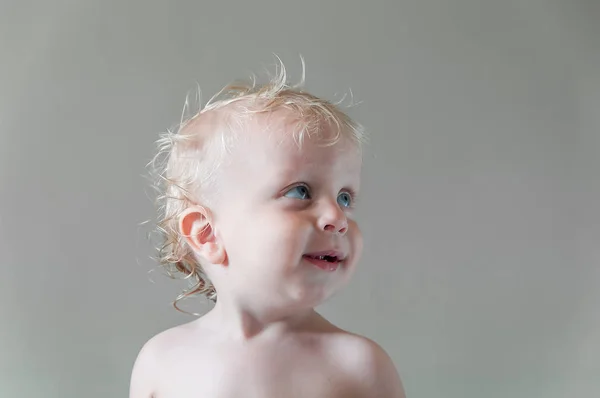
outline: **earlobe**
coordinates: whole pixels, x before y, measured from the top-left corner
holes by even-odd
[[[207,261],[213,264],[224,264],[226,258],[226,254],[222,245],[215,235],[208,210],[200,206],[194,206],[187,209],[180,215],[179,222],[179,231],[186,243],[199,255]]]

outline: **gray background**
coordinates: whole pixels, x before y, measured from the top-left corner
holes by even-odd
[[[331,100],[351,88],[362,105],[350,111],[372,134],[365,167],[364,198],[360,214],[367,245],[360,269],[351,286],[321,308],[338,325],[372,337],[391,354],[402,376],[408,397],[600,397],[600,259],[598,202],[600,198],[600,6],[594,1],[513,0],[325,1],[245,1],[231,2],[112,0],[0,1],[0,397],[126,397],[131,367],[141,345],[156,332],[191,319],[174,311],[169,303],[184,285],[153,273],[149,281],[151,250],[138,223],[154,215],[145,191],[144,165],[152,157],[156,136],[178,120],[185,95],[197,82],[208,95],[236,77],[244,77],[273,63],[273,51],[282,57],[293,77],[299,77],[299,53],[306,57],[308,89]],[[209,306],[199,300],[185,307],[203,312]]]

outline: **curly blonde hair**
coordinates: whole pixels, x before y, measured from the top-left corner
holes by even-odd
[[[256,78],[227,85],[190,117],[184,117],[189,108],[189,97],[186,101],[181,121],[175,132],[168,130],[157,140],[157,153],[148,165],[153,186],[157,192],[156,202],[158,215],[155,231],[160,237],[157,260],[172,278],[179,274],[191,281],[190,287],[179,295],[172,305],[179,311],[178,301],[193,296],[202,295],[216,303],[217,293],[199,261],[181,235],[178,225],[179,216],[191,205],[198,204],[210,208],[211,196],[207,193],[217,190],[217,173],[234,143],[246,129],[246,122],[251,115],[269,113],[285,109],[295,125],[292,134],[300,146],[306,135],[319,134],[325,124],[335,133],[328,143],[333,144],[344,134],[352,139],[360,150],[366,138],[363,128],[337,107],[345,98],[336,103],[328,102],[302,90],[305,79],[305,64],[302,58],[302,78],[298,84],[290,85],[287,81],[286,69],[278,57],[276,73],[271,76],[265,84],[257,84]]]

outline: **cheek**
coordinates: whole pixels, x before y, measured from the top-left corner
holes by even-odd
[[[349,229],[348,234],[353,253],[354,261],[354,266],[358,262],[362,254],[363,250],[363,244],[364,246],[362,232],[356,222],[352,220],[349,223]]]
[[[304,245],[306,238],[306,222],[302,218],[295,214],[285,213],[269,214],[264,216],[259,225],[260,232],[255,238],[257,245],[266,246],[265,249],[272,250],[284,259],[289,260],[289,256],[298,256],[304,249]]]
[[[289,262],[304,253],[307,234],[306,221],[297,215],[281,212],[254,212],[253,214],[231,220],[230,225],[224,233],[225,248],[230,257],[230,261],[236,263],[242,261],[252,266],[261,266],[261,264],[271,264],[271,266],[279,266],[281,261]]]

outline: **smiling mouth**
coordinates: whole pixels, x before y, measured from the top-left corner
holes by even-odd
[[[337,256],[331,256],[327,255],[321,256],[311,256],[307,255],[306,257],[307,257],[318,260],[325,261],[332,263],[338,262],[340,261]]]
[[[324,253],[308,254],[303,256],[307,261],[315,265],[319,268],[326,271],[335,271],[342,264],[345,259],[341,253],[330,252],[332,253]]]

